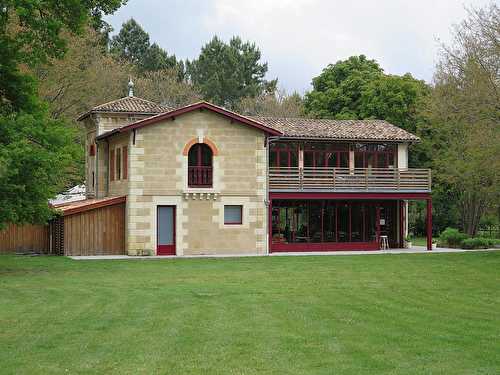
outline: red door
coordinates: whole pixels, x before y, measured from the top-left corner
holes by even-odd
[[[176,255],[175,242],[175,225],[176,227],[175,218],[175,206],[157,206],[157,255]]]

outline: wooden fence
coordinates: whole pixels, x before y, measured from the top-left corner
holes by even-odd
[[[26,225],[22,226],[10,225],[4,230],[0,232],[0,254],[33,252],[45,254],[64,255],[110,255],[125,254],[125,199],[119,200],[115,198],[112,202],[99,201],[91,202],[86,206],[80,205],[75,208],[74,206],[61,207],[63,215],[51,221],[48,225]]]
[[[13,253],[19,252],[20,253],[32,252],[41,253],[47,253],[49,250],[49,235],[48,226],[44,225],[26,225],[20,226],[10,224],[4,230],[0,231],[0,254]]]

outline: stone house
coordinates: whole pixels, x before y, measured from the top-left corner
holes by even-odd
[[[218,255],[267,254],[273,252],[357,250],[375,250],[381,247],[403,247],[407,230],[408,200],[426,200],[428,205],[428,228],[431,228],[430,170],[408,168],[408,148],[420,138],[382,120],[337,120],[254,117],[244,116],[206,102],[195,103],[181,108],[169,108],[131,95],[126,97],[93,108],[79,117],[86,129],[86,194],[89,202],[104,201],[112,197],[125,197],[125,253],[132,255]]]

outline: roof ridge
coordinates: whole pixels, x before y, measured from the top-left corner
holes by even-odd
[[[146,99],[134,96],[126,96],[120,98],[103,103],[96,106],[91,109],[95,110],[118,102],[123,100],[132,99],[138,100],[152,104],[158,106],[168,108],[163,105],[157,103]]]

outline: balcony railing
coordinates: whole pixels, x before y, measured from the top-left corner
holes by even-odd
[[[212,187],[212,167],[204,166],[189,166],[188,169],[188,187]]]
[[[371,168],[332,168],[328,167],[318,168],[300,168],[296,167],[282,168],[271,167],[269,171],[269,185],[270,191],[320,191],[361,192],[365,191],[374,192],[389,192],[393,191],[406,192],[431,192],[431,169],[425,169]]]

